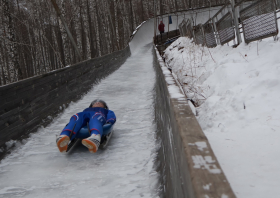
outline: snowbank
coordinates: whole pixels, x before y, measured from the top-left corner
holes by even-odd
[[[271,37],[261,42],[254,42],[247,45],[243,43],[236,48],[226,46],[221,46],[211,49],[204,47],[195,45],[187,38],[180,38],[167,48],[164,55],[165,61],[182,86],[188,98],[192,98],[198,107],[196,109],[198,112],[198,120],[212,147],[237,197],[255,197],[253,198],[274,197],[278,194],[278,187],[280,184],[280,171],[278,171],[280,164],[280,146],[279,142],[280,136],[280,108],[279,104],[280,94],[280,41],[275,42]]]

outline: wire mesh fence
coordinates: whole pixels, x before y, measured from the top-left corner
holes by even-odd
[[[193,28],[191,20],[188,20],[187,23],[187,35],[186,36],[190,37],[188,38],[193,38]]]
[[[179,29],[181,37],[182,36],[186,36],[187,32],[187,24],[185,20],[183,20],[179,25]]]
[[[217,29],[219,36],[221,45],[222,45],[231,41],[234,39],[235,39],[235,33],[233,25],[233,20],[232,16],[230,12],[229,12],[226,14],[216,23]]]
[[[277,20],[276,17],[275,9],[275,4],[274,0],[258,0],[258,1],[240,11],[240,19],[242,24],[245,42],[247,43],[269,37],[274,36],[278,34]]]
[[[205,38],[205,42],[207,47],[212,48],[217,46],[217,44],[214,32],[213,23],[207,22],[209,23],[204,24],[203,27]]]
[[[192,27],[191,21],[188,19],[187,21],[183,20],[181,24],[179,26],[180,35],[183,36],[191,38],[193,38]]]
[[[183,35],[194,39],[193,41],[197,44],[205,45],[210,48],[215,47],[219,44],[223,45],[233,40],[234,45],[232,46],[236,46],[242,42],[240,34],[241,34],[240,30],[242,25],[244,39],[246,43],[247,43],[269,37],[276,36],[278,35],[277,15],[275,14],[277,13],[276,9],[280,7],[280,0],[235,0],[235,7],[229,2],[225,2],[218,12],[208,20],[205,24],[193,25],[193,18],[187,19],[189,20],[183,22],[180,27]],[[200,6],[204,5],[202,0],[195,1],[197,2],[192,1],[196,5]],[[217,4],[223,2],[217,0],[215,3]]]
[[[204,45],[205,43],[204,35],[203,32],[203,28],[201,24],[200,24],[194,27],[194,32],[195,40],[194,38],[195,43],[199,45],[200,44]]]

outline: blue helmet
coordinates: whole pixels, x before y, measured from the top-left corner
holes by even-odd
[[[109,109],[105,101],[100,99],[94,99],[96,100],[92,101],[89,107],[93,107],[91,106],[98,102],[102,103],[104,105],[105,109],[109,110],[107,109]]]

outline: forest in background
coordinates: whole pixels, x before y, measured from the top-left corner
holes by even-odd
[[[0,86],[34,76],[39,75],[74,64],[78,62],[105,55],[125,48],[128,44],[130,37],[137,26],[147,19],[154,17],[154,2],[156,5],[156,14],[158,15],[185,10],[192,8],[210,7],[210,0],[98,0],[56,0],[58,6],[77,45],[81,55],[81,59],[77,54],[67,35],[60,18],[58,17],[50,0],[0,0],[0,13],[1,17],[0,24]],[[211,6],[224,4],[225,0],[211,0]]]

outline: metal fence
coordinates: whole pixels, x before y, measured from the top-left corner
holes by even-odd
[[[235,0],[235,6],[227,1],[227,3],[223,5],[221,9],[203,25],[192,26],[193,23],[191,18],[186,21],[185,20],[180,24],[181,34],[190,38],[194,37],[194,43],[199,44],[205,45],[208,47],[214,47],[218,44],[224,45],[224,44],[234,40],[234,46],[236,46],[236,40],[238,46],[242,41],[240,34],[240,24],[242,27],[245,42],[247,43],[269,37],[275,36],[278,34],[277,17],[276,12],[277,6],[280,7],[280,0]],[[201,6],[203,2],[199,0],[195,2]],[[218,1],[215,3],[219,3]]]
[[[242,24],[245,42],[247,43],[269,37],[274,36],[278,34],[278,30],[275,9],[275,4],[274,0],[260,0],[240,11],[240,19]]]
[[[235,33],[233,25],[233,20],[232,16],[230,12],[229,12],[221,18],[216,24],[217,30],[218,31],[221,45],[222,45],[234,39],[235,39]]]
[[[204,24],[203,27],[205,39],[206,46],[210,48],[218,46],[217,45],[217,44],[214,32],[213,23],[207,22],[209,23]]]
[[[189,20],[187,22],[187,28],[186,26],[187,30],[187,35],[186,36],[190,37],[188,38],[193,38],[193,27],[192,22],[193,21]]]
[[[199,45],[200,44],[204,45],[205,43],[204,35],[203,32],[203,28],[201,24],[200,24],[194,27],[194,34],[195,38],[194,39],[195,43]]]
[[[187,36],[187,23],[184,19],[179,25],[179,29],[181,37],[182,36]]]
[[[191,38],[193,37],[192,28],[193,30],[192,25],[192,24],[190,20],[189,19],[186,21],[184,20],[180,23],[179,28],[180,34],[181,36],[185,36]]]

